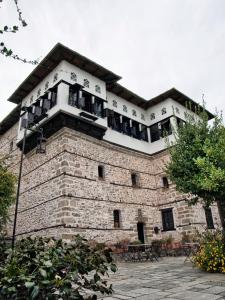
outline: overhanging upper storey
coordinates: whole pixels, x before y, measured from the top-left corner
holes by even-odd
[[[142,105],[143,108],[146,109],[150,108],[163,101],[169,98],[171,98],[182,105],[186,107],[187,107],[194,112],[196,112],[196,106],[198,106],[198,108],[200,111],[204,109],[203,108],[202,106],[197,104],[195,101],[174,88],[171,89],[151,99]],[[209,120],[215,117],[212,113],[207,110],[204,111],[208,114],[208,116]]]
[[[78,53],[59,43],[54,46],[54,47],[47,55],[30,74],[15,91],[9,98],[8,101],[18,104],[46,77],[61,61],[65,60],[74,65],[94,76],[109,84],[117,82],[121,77],[117,75],[98,64]]]

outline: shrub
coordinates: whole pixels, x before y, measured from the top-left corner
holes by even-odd
[[[194,264],[201,269],[205,271],[212,272],[216,272],[225,273],[225,246],[224,241],[225,237],[223,232],[219,231],[217,231],[213,233],[209,231],[205,231],[207,232],[203,233],[200,242],[200,248],[198,252],[194,255],[193,260]]]
[[[27,238],[18,242],[13,253],[8,256],[4,265],[0,267],[0,299],[57,299],[98,299],[94,293],[98,291],[104,294],[112,294],[112,286],[107,284],[105,277],[109,270],[116,272],[116,267],[112,260],[110,253],[110,249],[102,248],[101,245],[90,246],[87,241],[79,236],[76,236],[73,242],[68,245],[61,240],[57,240],[46,238]],[[85,294],[90,291],[93,292],[91,296],[85,298]]]

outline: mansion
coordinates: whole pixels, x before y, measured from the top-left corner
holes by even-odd
[[[190,233],[207,228],[221,227],[217,206],[203,208],[200,204],[188,207],[187,196],[177,192],[165,173],[165,164],[169,161],[168,144],[165,140],[165,134],[169,142],[174,142],[174,133],[180,125],[190,118],[197,120],[196,108],[198,104],[179,91],[173,88],[149,100],[142,98],[118,83],[121,77],[74,51],[58,43],[7,100],[16,104],[15,108],[0,124],[0,157],[4,157],[6,163],[10,171],[17,175],[19,170],[20,157],[25,134],[23,169],[19,201],[16,235],[20,237],[30,235],[53,236],[57,238],[70,239],[77,233],[91,239],[108,242],[116,242],[126,239],[148,242],[152,239],[167,237],[171,234],[176,240],[181,239],[183,232]],[[42,154],[37,152],[38,134],[36,130],[41,128],[46,139],[46,153]],[[12,225],[8,226],[8,235],[12,236]],[[11,219],[13,220],[14,207],[12,207]],[[210,120],[214,117],[207,111]]]

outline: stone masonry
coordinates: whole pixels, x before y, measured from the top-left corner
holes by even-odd
[[[120,147],[64,127],[48,139],[46,155],[36,154],[35,149],[25,155],[22,180],[17,227],[17,233],[18,237],[30,235],[54,236],[58,238],[71,239],[73,235],[79,233],[90,239],[109,242],[117,242],[124,239],[137,240],[137,223],[141,221],[144,225],[145,239],[146,243],[153,238],[165,237],[171,234],[179,240],[183,231],[191,233],[196,229],[201,230],[205,228],[206,224],[204,210],[200,204],[190,208],[185,200],[185,196],[178,193],[170,182],[169,188],[162,188],[161,179],[164,174],[164,167],[169,158],[167,151],[150,156]],[[15,143],[18,123],[0,137],[0,156],[3,156],[8,167],[14,174],[18,174],[20,152]],[[176,231],[154,233],[153,229],[154,225],[162,229],[161,208],[173,208],[174,220]],[[121,228],[114,228],[113,212],[115,209],[120,211],[121,219]],[[212,210],[215,225],[220,223],[216,205]],[[138,175],[138,186],[132,187],[131,176],[132,172]],[[104,180],[98,177],[98,165],[104,166]],[[12,235],[12,228],[11,223],[8,228],[8,235]],[[14,207],[11,208],[11,218],[13,221]]]

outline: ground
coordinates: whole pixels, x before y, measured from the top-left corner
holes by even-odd
[[[119,269],[115,274],[110,277],[113,284],[114,292],[111,296],[100,297],[100,299],[109,300],[127,299],[148,300],[168,299],[173,300],[181,299],[192,300],[206,300],[225,299],[225,274],[214,274],[203,272],[193,267],[190,261],[185,261],[185,257],[170,257],[161,259],[159,262],[137,263],[122,263],[118,264]]]

